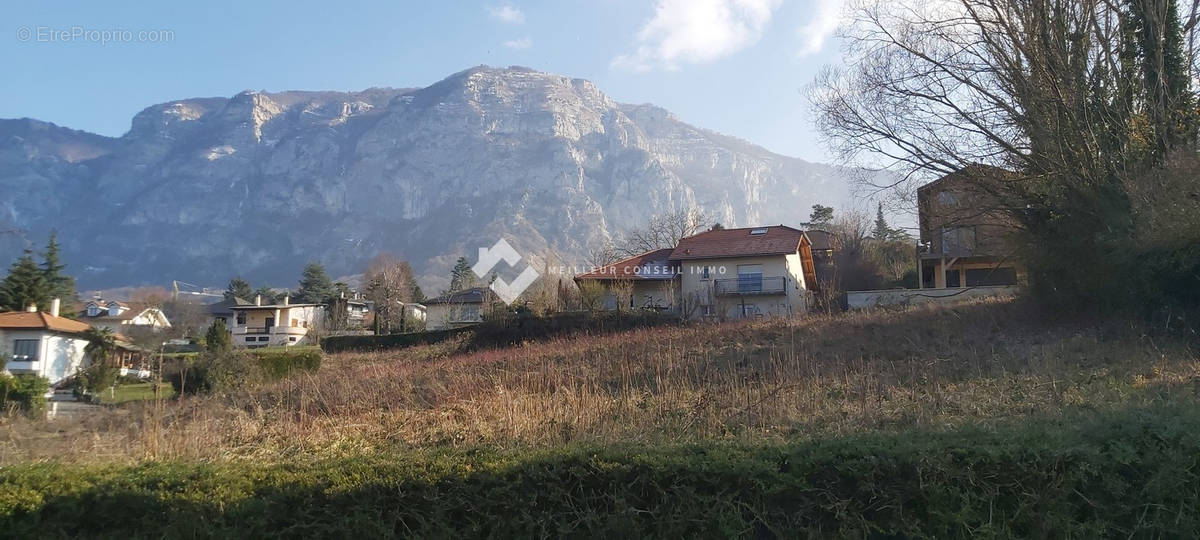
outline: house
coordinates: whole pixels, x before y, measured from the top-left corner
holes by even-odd
[[[285,296],[282,303],[263,305],[261,296],[256,296],[253,305],[236,305],[229,308],[233,313],[233,324],[230,328],[233,346],[254,348],[270,346],[291,346],[311,343],[313,333],[323,324],[325,308],[322,304],[308,303],[291,304],[289,297]]]
[[[84,333],[90,329],[89,324],[59,316],[60,301],[56,298],[52,303],[49,312],[40,312],[35,305],[23,312],[10,312],[0,313],[0,350],[7,358],[6,370],[13,374],[34,374],[48,379],[53,386],[72,376],[80,369],[88,365],[85,350],[89,342]]]
[[[818,287],[811,241],[803,231],[782,225],[746,228],[709,230],[680,240],[668,258],[679,272],[679,304],[686,311],[696,310],[701,317],[727,319],[777,317],[804,314],[808,308],[810,292]]]
[[[445,294],[425,301],[426,319],[426,330],[443,330],[473,325],[482,322],[484,317],[489,314],[492,307],[498,300],[495,294],[487,287],[475,287]]]
[[[1013,260],[1014,251],[1011,236],[1016,228],[997,197],[989,192],[989,188],[1012,173],[1000,169],[981,165],[971,165],[918,188],[920,240],[925,249],[919,254],[919,288],[949,288],[1016,285],[1021,273]]]
[[[127,332],[133,329],[144,329],[157,330],[170,328],[171,324],[161,309],[154,307],[130,303],[114,301],[104,301],[98,298],[88,302],[81,316],[81,320],[92,326],[107,328],[115,333]]]
[[[619,302],[628,302],[621,308],[646,309],[664,311],[673,310],[676,306],[678,284],[676,272],[670,261],[670,256],[674,248],[666,248],[643,253],[576,276],[574,281],[582,287],[589,282],[596,283],[604,286],[605,294],[602,300],[602,308],[608,310],[616,310]],[[629,283],[628,298],[619,299],[616,293],[622,283]]]
[[[251,302],[238,297],[230,296],[226,296],[222,301],[207,305],[206,308],[208,319],[205,326],[207,327],[218,321],[222,322],[226,328],[232,328],[235,318],[234,307],[251,305]]]

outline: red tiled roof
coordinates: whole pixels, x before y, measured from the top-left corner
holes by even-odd
[[[29,312],[8,312],[0,313],[0,328],[11,329],[42,329],[67,333],[82,333],[90,328],[89,324],[62,317],[58,317],[42,312]]]
[[[681,239],[670,255],[670,260],[681,260],[787,254],[796,253],[804,235],[802,231],[782,225],[775,226],[712,230]],[[764,234],[750,234],[753,231],[766,229]]]
[[[655,280],[670,279],[674,277],[669,262],[673,247],[646,252],[614,263],[577,276],[574,279],[624,279]]]

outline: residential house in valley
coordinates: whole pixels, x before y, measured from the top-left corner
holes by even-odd
[[[782,225],[760,227],[710,230],[681,239],[669,258],[679,268],[680,304],[686,308],[692,303],[701,316],[726,320],[735,319],[791,316],[805,313],[808,309],[810,293],[817,285],[811,242],[803,231]]]
[[[253,348],[272,346],[292,346],[313,343],[313,334],[320,328],[324,320],[325,308],[322,304],[308,303],[291,304],[289,297],[284,297],[282,303],[263,305],[261,296],[257,296],[253,304],[230,306],[233,316],[233,324],[230,328],[233,346]]]
[[[632,289],[629,307],[671,311],[689,318],[735,319],[777,317],[803,314],[808,310],[810,293],[818,284],[811,239],[803,231],[778,224],[774,226],[711,230],[681,239],[676,247],[644,253],[578,276],[575,281],[582,286],[589,281],[603,283],[608,290],[607,308],[612,310],[615,296],[612,291],[624,286]],[[831,257],[832,246],[822,249],[822,254]]]
[[[206,327],[218,321],[222,322],[227,329],[233,326],[235,319],[234,307],[251,305],[253,303],[238,297],[228,296],[221,301],[207,305],[206,309],[208,316]]]
[[[172,325],[161,309],[154,307],[131,303],[115,301],[104,301],[97,298],[88,302],[85,306],[85,310],[81,315],[81,320],[92,326],[107,328],[115,333],[127,333],[133,329],[150,329],[155,330],[168,328]]]
[[[918,191],[920,242],[927,248],[919,254],[921,288],[950,288],[1015,285],[1020,277],[1020,271],[1014,261],[1014,251],[1011,236],[1015,229],[1013,222],[989,188],[1010,174],[1002,169],[980,165],[971,165],[923,186]]]
[[[426,330],[443,330],[470,326],[482,322],[485,316],[489,314],[494,304],[498,301],[494,292],[489,287],[476,287],[449,293],[424,301]]]
[[[85,323],[59,315],[59,300],[54,299],[48,313],[39,311],[36,305],[25,311],[0,313],[0,353],[4,353],[6,362],[5,369],[12,374],[32,374],[47,378],[53,386],[72,376],[80,369],[88,365],[85,349],[89,342],[85,336],[90,326]]]
[[[603,309],[609,310],[624,309],[651,309],[663,311],[672,309],[676,306],[678,284],[675,269],[671,264],[670,257],[673,248],[666,248],[643,253],[594,270],[590,272],[578,275],[573,279],[583,288],[588,281],[603,286],[605,294],[601,301]],[[618,298],[619,284],[628,284],[628,298]]]

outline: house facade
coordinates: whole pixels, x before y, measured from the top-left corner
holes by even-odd
[[[92,326],[109,329],[115,333],[122,333],[134,329],[147,329],[156,330],[170,328],[171,324],[165,314],[159,308],[117,301],[104,301],[100,299],[93,299],[86,304],[85,310],[81,315],[81,320]]]
[[[676,247],[644,253],[577,276],[576,281],[582,289],[590,282],[601,283],[607,288],[604,309],[614,309],[615,290],[632,289],[628,300],[630,309],[652,309],[677,313],[686,318],[704,318],[724,320],[793,316],[807,313],[810,301],[810,292],[818,286],[811,241],[803,231],[780,225],[776,226],[711,230],[681,239]]]
[[[577,285],[584,289],[591,283],[602,287],[603,294],[597,307],[607,310],[626,309],[648,309],[662,311],[675,311],[678,307],[678,275],[669,258],[674,248],[668,248],[643,253],[574,277]],[[617,294],[622,286],[628,287],[625,293]]]
[[[271,346],[290,346],[310,344],[314,333],[319,329],[324,319],[324,306],[320,304],[306,303],[292,304],[287,296],[282,303],[263,305],[261,297],[256,297],[255,302],[249,305],[230,306],[233,315],[233,324],[230,328],[232,344],[236,347],[256,348]]]
[[[681,239],[670,255],[679,272],[679,302],[684,309],[693,310],[701,317],[723,320],[795,316],[806,313],[810,302],[810,291],[816,289],[817,281],[810,241],[803,231],[781,225],[762,227],[711,230]]]
[[[453,292],[427,300],[423,303],[425,308],[425,327],[427,331],[444,330],[474,325],[482,322],[489,313],[497,299],[494,293],[487,287],[476,287]]]
[[[226,328],[231,328],[234,324],[235,318],[234,307],[251,305],[253,302],[237,297],[226,297],[222,301],[207,305],[206,310],[208,316],[205,327],[207,327],[218,321],[222,322]]]
[[[988,192],[1011,173],[1001,169],[980,165],[971,165],[918,188],[920,240],[924,248],[919,255],[919,282],[921,288],[953,288],[1015,285],[1021,280],[1021,272],[1015,262],[1015,251],[1012,236],[1016,226],[997,197]]]
[[[85,349],[89,343],[84,334],[91,326],[82,322],[59,316],[59,302],[55,299],[49,312],[40,312],[35,305],[26,311],[0,313],[0,353],[4,354],[7,361],[4,369],[13,374],[32,374],[47,378],[52,386],[60,383],[88,365]]]

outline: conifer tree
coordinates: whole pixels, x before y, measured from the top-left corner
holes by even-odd
[[[311,262],[304,269],[297,293],[297,301],[307,303],[325,303],[335,295],[335,288],[321,263]]]
[[[46,282],[49,299],[58,298],[64,302],[73,302],[77,297],[76,287],[74,278],[64,273],[65,266],[61,261],[59,252],[60,247],[56,239],[56,233],[52,231],[50,235],[44,255],[44,259],[41,268]]]
[[[448,292],[455,292],[471,288],[475,286],[477,281],[470,264],[465,257],[460,257],[452,270],[450,287]]]
[[[8,274],[0,284],[0,311],[18,311],[26,309],[30,304],[35,304],[40,308],[48,307],[51,298],[50,293],[43,270],[34,261],[32,250],[27,249],[22,257],[12,264]]]

